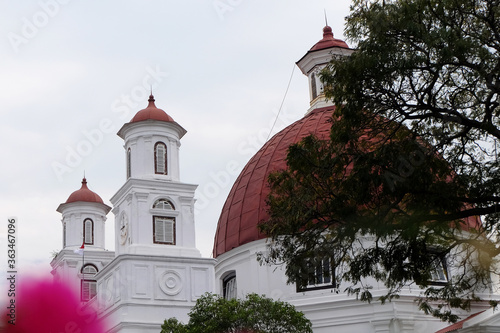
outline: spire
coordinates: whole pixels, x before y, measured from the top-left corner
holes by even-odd
[[[325,26],[328,26],[327,16],[326,9],[324,9],[325,22]]]
[[[87,181],[84,175],[84,178],[82,180],[82,185],[81,189],[88,189],[87,185]]]
[[[152,107],[156,108],[155,103],[154,105],[155,100],[153,95],[152,92],[152,90],[148,100],[149,104],[148,103],[148,108]]]

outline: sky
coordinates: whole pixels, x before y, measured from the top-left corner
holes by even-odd
[[[198,185],[195,209],[196,243],[203,256],[210,257],[218,218],[226,197],[240,170],[267,139],[275,122],[273,134],[303,116],[309,107],[307,79],[294,64],[322,37],[326,16],[336,38],[343,39],[344,19],[348,14],[350,1],[248,0],[141,0],[102,1],[62,0],[6,0],[0,2],[0,146],[0,269],[7,271],[7,235],[9,218],[16,217],[16,257],[19,275],[49,274],[52,254],[62,249],[62,232],[61,215],[55,210],[74,191],[79,189],[84,173],[90,189],[99,194],[107,205],[111,206],[109,200],[125,182],[125,154],[122,140],[116,134],[120,127],[146,106],[151,85],[158,107],[164,110],[188,131],[181,141],[180,155],[181,181]],[[106,248],[114,250],[114,216],[110,211],[106,224]]]

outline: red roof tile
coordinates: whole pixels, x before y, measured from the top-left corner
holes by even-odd
[[[480,312],[473,314],[463,320],[460,321],[451,325],[440,330],[435,332],[436,333],[445,333],[455,331],[459,329],[463,328],[463,324],[467,321],[480,314],[485,311],[480,311]]]
[[[288,148],[291,144],[298,142],[304,137],[310,134],[315,134],[321,139],[328,139],[331,124],[330,120],[334,109],[332,106],[314,110],[303,118],[285,128],[270,139],[249,161],[235,182],[223,207],[218,224],[214,243],[213,256],[216,257],[236,247],[256,240],[265,238],[264,234],[260,233],[257,226],[259,222],[268,218],[265,200],[270,191],[267,182],[268,177],[271,172],[286,168],[286,156]]]

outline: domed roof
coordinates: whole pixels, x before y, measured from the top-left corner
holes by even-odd
[[[347,44],[342,40],[334,38],[333,31],[332,33],[332,28],[329,26],[325,26],[323,29],[323,38],[314,45],[309,51],[309,52],[314,51],[335,47],[349,48]]]
[[[155,120],[169,122],[174,122],[173,118],[164,111],[156,107],[154,102],[155,102],[154,96],[151,94],[148,101],[149,103],[146,109],[139,110],[130,122],[131,123],[138,122],[146,120]]]
[[[89,189],[88,190],[86,178],[83,178],[82,183],[82,185],[80,189],[72,193],[68,198],[65,204],[69,203],[81,201],[86,202],[92,202],[104,204],[103,201],[99,195]]]
[[[327,139],[329,136],[334,105],[323,108],[315,109],[301,119],[290,125],[272,137],[250,160],[244,168],[235,182],[224,205],[219,219],[214,242],[213,256],[216,257],[236,247],[257,240],[267,237],[258,231],[258,223],[269,218],[265,201],[270,191],[267,181],[269,173],[286,168],[286,157],[288,148],[291,144],[296,143],[311,133],[322,139]]]

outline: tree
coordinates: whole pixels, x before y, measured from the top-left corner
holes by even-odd
[[[261,223],[261,229],[272,238],[270,252],[260,260],[272,263],[285,262],[288,281],[300,283],[306,262],[329,256],[336,267],[336,280],[350,283],[349,292],[357,294],[362,300],[371,300],[370,286],[365,284],[368,277],[383,282],[388,289],[381,302],[397,297],[405,286],[418,285],[426,290],[418,302],[423,311],[446,320],[455,321],[454,308],[469,309],[472,302],[478,301],[477,292],[488,290],[492,274],[498,275],[495,258],[500,252],[498,241],[500,209],[500,165],[497,156],[497,141],[500,137],[500,6],[497,0],[354,0],[346,27],[346,35],[357,44],[357,51],[348,58],[334,58],[322,73],[326,96],[337,105],[332,123],[330,140],[323,141],[311,136],[290,147],[287,158],[288,169],[270,175],[271,194],[268,199],[270,219]],[[436,287],[431,284],[437,262],[446,257],[452,274],[446,284]]]
[[[272,333],[303,333],[312,332],[310,321],[300,312],[296,310],[293,306],[285,302],[277,301],[255,294],[248,294],[245,299],[235,299],[227,300],[220,296],[208,293],[198,299],[195,305],[189,314],[190,318],[189,322],[184,325],[174,318],[170,318],[163,323],[161,333]]]

